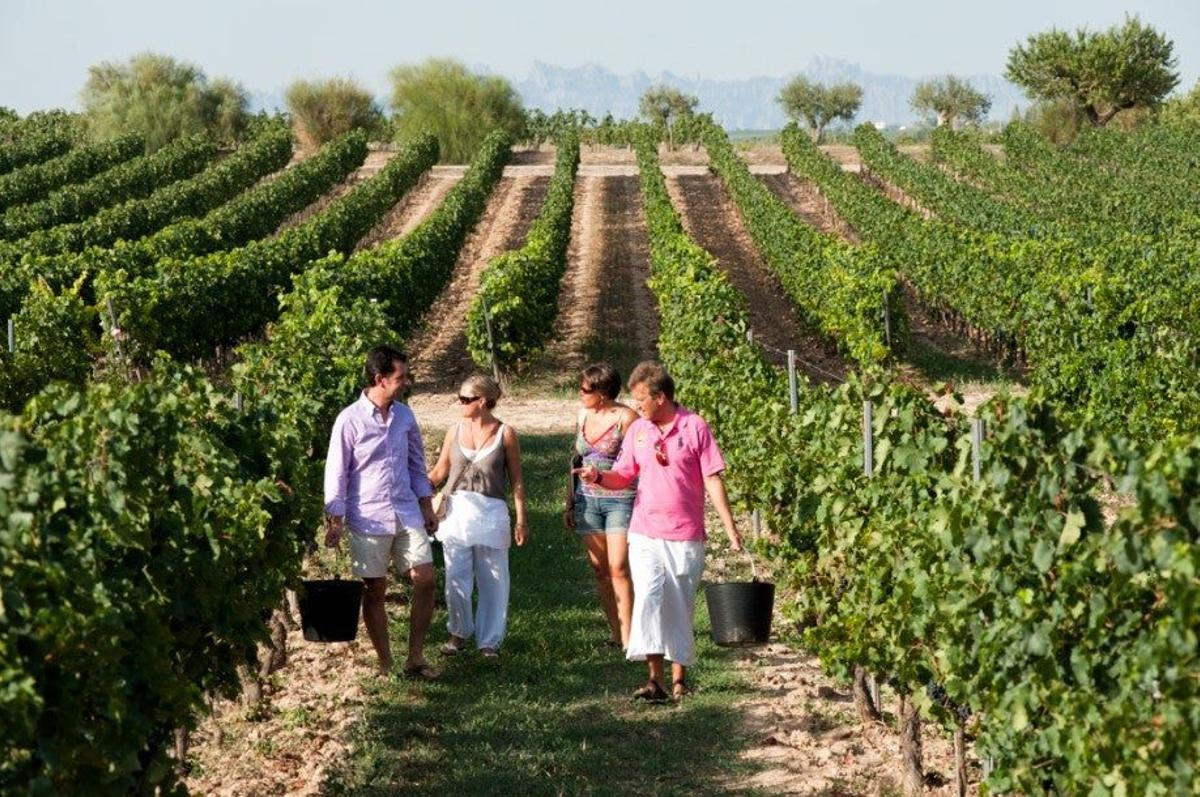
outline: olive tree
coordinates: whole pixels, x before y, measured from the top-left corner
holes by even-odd
[[[363,128],[372,134],[377,134],[382,126],[383,117],[370,92],[351,78],[334,77],[323,80],[297,80],[290,85],[285,94],[285,100],[297,129],[299,139],[309,146],[319,146],[357,128]]]
[[[675,149],[675,128],[680,120],[693,114],[699,103],[698,98],[684,93],[676,88],[660,84],[649,88],[643,94],[639,103],[639,113],[652,125],[665,132],[669,149]]]
[[[861,87],[851,82],[845,82],[829,85],[821,84],[801,76],[795,76],[782,87],[777,99],[785,114],[791,119],[806,125],[814,142],[820,142],[827,125],[836,120],[852,121],[861,106],[863,92]]]
[[[1187,93],[1171,97],[1164,105],[1162,109],[1162,115],[1165,120],[1174,121],[1189,121],[1193,123],[1200,123],[1200,79],[1199,79]]]
[[[987,94],[974,88],[965,80],[953,75],[949,75],[924,81],[918,84],[910,100],[910,104],[913,110],[921,114],[935,118],[937,126],[949,125],[953,129],[962,121],[978,124],[985,118],[991,106],[991,99]]]
[[[1033,35],[1010,52],[1005,75],[1008,80],[1023,88],[1030,97],[1039,100],[1067,100],[1074,104],[1092,125],[1102,128],[1121,111],[1138,108],[1155,108],[1179,83],[1173,42],[1135,17],[1126,17],[1124,24],[1099,32],[1080,29],[1073,34],[1056,29]]]
[[[399,140],[427,131],[437,136],[443,162],[463,163],[468,161],[488,134],[500,127],[519,140],[525,123],[525,116],[520,98],[509,82],[502,77],[474,74],[457,60],[431,58],[419,64],[398,66],[391,71],[393,124]]]
[[[82,92],[85,119],[89,135],[93,140],[110,138],[127,133],[138,133],[144,138],[149,153],[180,137],[205,132],[221,143],[231,143],[241,138],[248,118],[246,91],[228,79],[209,80],[199,67],[162,54],[142,53],[124,63],[104,62],[90,67],[88,78]]]

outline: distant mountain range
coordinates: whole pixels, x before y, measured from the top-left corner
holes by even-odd
[[[698,97],[702,111],[712,112],[717,121],[730,130],[767,130],[782,127],[786,120],[775,98],[789,76],[727,80],[680,76],[666,71],[654,76],[640,70],[621,76],[602,66],[592,65],[570,68],[535,62],[527,77],[511,80],[526,106],[551,112],[557,109],[581,108],[598,118],[609,112],[619,119],[637,116],[639,98],[649,86],[664,83]],[[814,58],[800,74],[823,83],[850,81],[863,86],[863,102],[856,122],[870,121],[895,126],[915,124],[919,119],[909,106],[909,99],[921,78],[867,72],[861,66],[832,58]],[[1025,109],[1029,103],[1020,90],[1000,77],[992,75],[963,76],[993,99],[989,119],[1008,120],[1014,108]],[[251,94],[252,110],[284,108],[283,89]],[[380,99],[381,107],[387,108],[387,99]]]
[[[618,75],[603,67],[595,65],[566,68],[535,62],[528,77],[513,82],[527,106],[550,111],[559,108],[582,108],[598,118],[610,111],[617,119],[636,116],[639,98],[648,86],[664,83],[698,97],[701,110],[712,112],[716,120],[730,130],[760,130],[780,128],[786,120],[776,100],[780,88],[791,76],[725,80],[681,76],[665,71],[654,77],[640,70],[627,75]],[[824,83],[851,81],[863,87],[863,102],[856,122],[869,121],[893,125],[907,125],[920,121],[909,105],[909,99],[921,78],[868,72],[858,65],[830,58],[816,58],[802,72],[806,77]],[[1007,121],[1015,107],[1024,109],[1029,103],[1019,89],[998,76],[988,75],[962,76],[993,99],[989,118]]]

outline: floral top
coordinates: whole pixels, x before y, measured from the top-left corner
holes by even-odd
[[[610,471],[620,454],[623,438],[622,423],[618,421],[607,429],[596,442],[589,442],[584,433],[584,424],[579,422],[575,444],[575,450],[582,458],[582,464],[594,466],[600,471]],[[636,493],[636,480],[623,489],[617,490],[606,489],[595,484],[586,484],[580,481],[576,489],[576,495],[585,497],[618,498],[633,499]]]

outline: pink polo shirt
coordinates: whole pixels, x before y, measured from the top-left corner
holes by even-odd
[[[719,473],[725,469],[725,463],[708,425],[700,416],[677,404],[675,419],[664,433],[653,422],[640,418],[629,427],[612,471],[628,478],[638,477],[638,485],[629,532],[666,540],[705,541],[704,508],[705,496],[704,477]],[[666,453],[667,464],[662,464],[656,454],[656,448]]]

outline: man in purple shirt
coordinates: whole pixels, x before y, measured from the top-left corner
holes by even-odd
[[[358,399],[340,413],[334,424],[325,468],[324,489],[327,546],[336,547],[349,526],[353,574],[364,579],[363,619],[379,659],[380,672],[389,674],[393,666],[384,601],[389,560],[412,580],[413,591],[408,654],[402,671],[408,676],[431,679],[439,675],[424,658],[423,644],[433,613],[435,582],[429,534],[436,531],[438,523],[433,508],[421,434],[411,409],[398,401],[409,382],[407,356],[395,349],[380,345],[368,353],[364,373],[366,386]]]

